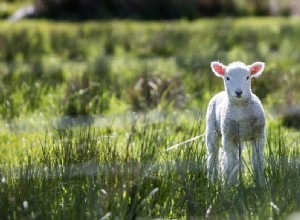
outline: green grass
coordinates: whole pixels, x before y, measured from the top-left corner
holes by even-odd
[[[2,178],[0,207],[1,213],[1,218],[75,219],[98,219],[110,214],[109,219],[159,218],[171,218],[182,219],[194,216],[200,219],[204,219],[209,208],[211,218],[225,219],[229,218],[264,219],[269,217],[280,219],[300,209],[299,172],[299,149],[297,141],[299,136],[293,140],[286,136],[281,128],[275,127],[269,128],[266,149],[266,165],[265,174],[266,186],[262,188],[254,183],[251,165],[247,160],[247,151],[244,155],[244,182],[230,187],[223,186],[220,182],[211,185],[206,178],[206,154],[204,141],[200,139],[168,152],[165,151],[167,147],[203,132],[205,123],[200,119],[195,119],[194,123],[186,122],[173,122],[177,115],[173,115],[163,121],[130,123],[125,126],[128,130],[114,128],[110,126],[103,128],[79,127],[78,128],[53,130],[46,133],[37,146],[31,146],[32,153],[19,159],[19,164],[13,164],[9,161],[2,162],[1,171]]]
[[[263,101],[266,107],[281,112],[284,106],[297,104],[300,97],[298,88],[299,50],[298,36],[300,32],[299,25],[300,20],[296,18],[250,18],[233,20],[235,19],[204,19],[192,22],[183,21],[163,22],[151,22],[121,21],[75,23],[39,21],[23,21],[13,24],[2,21],[0,37],[0,66],[1,78],[0,115],[3,120],[8,120],[32,114],[43,114],[49,117],[60,115],[100,114],[115,111],[123,112],[132,106],[130,94],[143,73],[168,79],[178,75],[187,95],[186,108],[195,108],[206,103],[212,95],[224,88],[220,78],[213,77],[208,64],[215,59],[227,63],[237,60],[241,60],[249,64],[257,60],[266,62],[266,69],[265,74],[253,83],[253,90]],[[67,101],[66,105],[60,104]]]
[[[281,219],[294,212],[300,212],[299,169],[299,131],[283,128],[281,122],[285,108],[299,104],[299,48],[300,20],[296,18],[263,18],[229,19],[204,19],[191,22],[185,21],[155,22],[121,21],[71,23],[30,20],[14,23],[0,22],[0,116],[1,120],[0,137],[0,219],[121,219],[157,218],[178,219],[194,218],[204,219],[207,213],[213,219]],[[246,148],[244,154],[243,182],[231,187],[224,187],[221,182],[210,184],[206,177],[206,154],[204,138],[165,152],[168,147],[203,133],[205,128],[204,115],[208,100],[217,92],[223,89],[223,82],[211,73],[209,65],[212,60],[220,60],[226,64],[238,59],[249,64],[256,61],[266,62],[266,71],[261,77],[253,82],[253,90],[261,98],[267,114],[267,142],[265,150],[266,160],[265,179],[266,185],[263,189],[255,184],[250,161],[250,147]],[[137,89],[140,79],[149,80]],[[177,100],[183,101],[177,106]]]

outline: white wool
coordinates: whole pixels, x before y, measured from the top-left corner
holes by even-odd
[[[254,176],[257,181],[262,184],[263,182],[264,158],[265,130],[265,117],[262,105],[258,97],[251,92],[251,78],[259,76],[262,72],[264,68],[264,63],[258,62],[248,66],[241,62],[235,62],[226,66],[218,62],[212,62],[211,67],[214,73],[218,76],[224,78],[225,91],[216,94],[210,101],[208,105],[206,118],[207,122],[206,129],[207,162],[208,176],[211,180],[215,180],[218,176],[219,149],[220,141],[223,147],[223,153],[221,157],[221,173],[223,181],[228,182],[236,182],[240,163],[239,152],[243,147],[243,142],[251,140],[253,149],[252,154],[252,158],[254,169]]]

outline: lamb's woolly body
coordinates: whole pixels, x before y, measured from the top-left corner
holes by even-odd
[[[244,141],[252,141],[253,145],[253,164],[256,178],[262,183],[262,176],[264,164],[263,153],[265,134],[264,135],[265,121],[265,117],[262,105],[258,97],[251,92],[250,83],[244,84],[244,87],[250,87],[241,89],[245,97],[241,98],[232,97],[232,92],[225,82],[225,91],[216,94],[210,101],[207,110],[206,142],[208,153],[208,158],[207,165],[209,178],[212,180],[216,179],[218,175],[218,167],[219,143],[222,138],[222,144],[224,148],[221,160],[221,167],[222,177],[224,181],[233,182],[236,180],[239,166],[239,156],[238,158],[239,149],[242,149]],[[240,72],[245,75],[245,81],[249,70],[246,65],[241,62],[234,62],[227,67],[223,66],[226,70],[223,77],[225,81],[228,76],[232,77],[231,72]]]
[[[207,118],[210,118],[215,117],[207,122],[215,124],[216,130],[219,136],[225,135],[235,140],[238,133],[240,141],[250,141],[254,138],[260,135],[261,132],[264,128],[265,120],[263,108],[261,103],[259,99],[255,94],[251,94],[251,99],[244,101],[246,102],[238,103],[230,102],[227,95],[225,91],[223,91],[214,96],[209,103],[208,108]]]

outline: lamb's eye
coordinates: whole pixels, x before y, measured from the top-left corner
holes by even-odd
[[[247,80],[249,80],[249,76],[247,76]]]
[[[226,77],[227,81],[229,81],[231,79],[228,77]]]

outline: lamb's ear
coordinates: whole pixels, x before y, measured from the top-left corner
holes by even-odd
[[[263,62],[256,62],[248,66],[250,70],[250,73],[252,77],[257,77],[261,75],[264,69],[265,65]]]
[[[225,73],[226,66],[219,62],[211,62],[211,68],[212,70],[215,74],[216,75],[219,77],[223,77]]]

